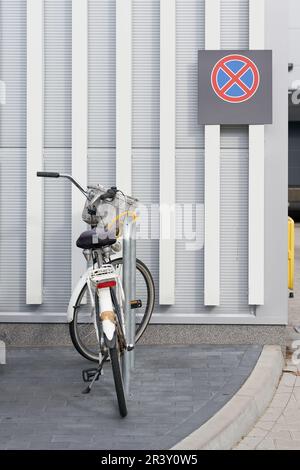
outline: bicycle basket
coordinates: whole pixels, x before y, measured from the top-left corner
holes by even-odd
[[[119,192],[117,194],[113,201],[101,201],[100,196],[106,192],[108,188],[98,185],[97,186],[88,187],[93,193],[93,198],[86,201],[83,211],[82,216],[83,221],[92,226],[101,226],[106,229],[111,224],[115,225],[116,229],[118,229],[120,216],[128,211],[132,212],[137,208],[138,200],[128,196],[126,196]]]

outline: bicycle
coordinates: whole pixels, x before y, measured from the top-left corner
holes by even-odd
[[[123,258],[114,258],[121,250],[121,244],[119,240],[122,234],[122,217],[129,214],[134,217],[137,200],[124,194],[121,190],[115,187],[107,189],[100,185],[94,186],[88,186],[86,190],[70,175],[53,172],[37,172],[37,177],[65,178],[71,181],[82,193],[86,198],[82,219],[92,227],[80,235],[76,243],[77,247],[83,249],[83,254],[90,265],[81,277],[72,293],[67,312],[70,334],[74,346],[79,353],[88,360],[100,363],[98,367],[83,370],[83,378],[84,382],[90,382],[84,393],[89,393],[94,384],[103,372],[103,365],[110,358],[120,413],[122,417],[127,416],[127,408],[120,363],[126,350],[132,350],[133,346],[127,343],[126,338],[124,311],[124,294],[122,286],[123,266]],[[153,311],[155,299],[155,289],[152,276],[146,265],[141,261],[136,259],[136,289],[140,295],[130,301],[131,308],[137,310],[137,316],[135,342],[139,341],[149,322]]]

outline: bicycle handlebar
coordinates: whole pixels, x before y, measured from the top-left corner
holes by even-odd
[[[71,181],[84,195],[89,201],[93,200],[94,195],[94,190],[97,190],[97,187],[90,187],[86,190],[70,175],[66,174],[62,174],[57,172],[46,172],[38,172],[35,174],[39,177],[52,178],[65,178]],[[109,189],[100,196],[100,200],[105,201],[113,201],[117,197],[117,193],[124,194],[116,187],[112,187]],[[137,202],[138,200],[126,195],[126,200],[132,204]]]
[[[37,176],[40,177],[60,178],[65,178],[69,180],[83,193],[85,197],[89,198],[89,193],[74,179],[71,175],[65,174],[61,174],[57,172],[37,172]]]

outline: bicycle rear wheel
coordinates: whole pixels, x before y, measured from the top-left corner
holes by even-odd
[[[74,308],[74,316],[73,320],[69,325],[70,334],[73,344],[76,349],[82,356],[91,361],[98,362],[99,356],[99,346],[94,325],[91,314],[91,306],[88,293],[87,284],[85,284],[76,301]],[[136,261],[136,300],[142,301],[142,307],[136,310],[136,331],[135,342],[139,341],[149,322],[154,308],[155,296],[155,289],[153,279],[149,270],[145,264],[139,260]],[[112,262],[121,278],[123,274],[123,259],[120,258],[112,261]]]

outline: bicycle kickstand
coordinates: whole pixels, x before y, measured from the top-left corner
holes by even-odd
[[[90,382],[90,384],[81,392],[84,394],[89,394],[94,384],[99,378],[101,374],[103,367],[103,366],[106,361],[108,357],[108,352],[106,352],[103,357],[100,364],[99,364],[98,368],[90,369],[83,370],[82,374],[83,376],[83,380],[86,382]]]

